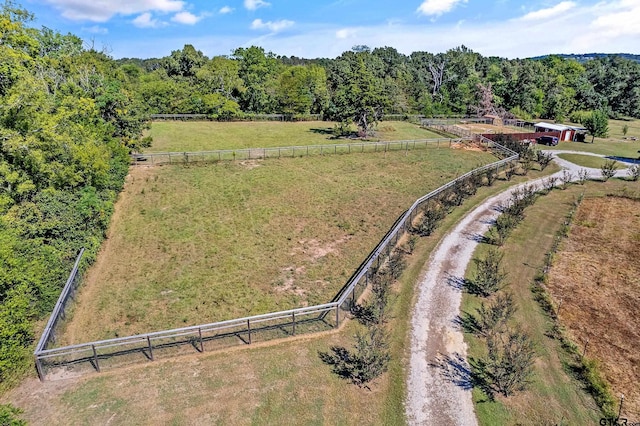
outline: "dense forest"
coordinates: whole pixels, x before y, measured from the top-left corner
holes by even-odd
[[[102,241],[128,167],[128,154],[152,142],[142,135],[151,113],[198,113],[222,120],[249,118],[251,114],[282,113],[302,117],[313,113],[340,123],[339,130],[354,122],[367,131],[386,114],[462,115],[492,112],[526,118],[565,120],[582,111],[600,110],[611,116],[640,117],[640,64],[620,57],[601,57],[582,63],[553,56],[537,60],[513,60],[483,56],[462,46],[442,53],[415,52],[407,56],[390,47],[371,49],[360,45],[334,59],[307,59],[277,56],[258,47],[238,48],[232,55],[209,58],[189,44],[161,59],[115,59],[84,45],[82,39],[47,28],[36,29],[30,26],[34,16],[9,0],[0,9],[0,391],[31,369],[36,326],[52,309],[80,247],[88,248],[84,266],[93,260]]]
[[[572,113],[582,110],[603,110],[610,116],[640,117],[640,63],[617,56],[601,56],[585,62],[553,56],[536,59],[507,59],[495,57],[485,57],[462,46],[442,53],[415,52],[407,56],[390,47],[372,49],[360,45],[334,59],[307,59],[277,56],[258,47],[238,48],[228,57],[208,58],[190,44],[161,59],[122,59],[117,61],[147,113],[194,113],[207,114],[218,119],[238,118],[251,113],[322,114],[324,118],[339,121],[355,117],[353,109],[369,108],[373,115],[415,113],[427,115],[475,115],[487,106],[483,102],[488,92],[494,108],[500,113],[513,115],[523,119],[541,118],[559,121],[570,120]]]

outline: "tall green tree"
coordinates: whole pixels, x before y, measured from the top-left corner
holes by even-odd
[[[332,103],[330,107],[330,114],[333,119],[346,125],[352,122],[356,124],[362,136],[370,135],[375,124],[382,119],[385,109],[389,104],[389,99],[385,96],[383,80],[375,75],[372,69],[371,53],[367,51],[347,52],[335,61],[330,71],[329,83],[332,96]]]
[[[260,47],[252,46],[248,48],[238,48],[233,52],[233,56],[239,63],[239,76],[243,80],[245,89],[240,96],[240,104],[244,112],[263,113],[272,113],[277,111],[277,98],[276,94],[277,78],[282,68],[282,66],[271,52],[267,53]]]
[[[277,88],[277,94],[281,111],[285,113],[294,114],[319,114],[323,112],[326,107],[329,97],[327,86],[327,78],[325,69],[316,65],[299,65],[286,68],[280,75]]]
[[[584,125],[592,136],[592,144],[594,141],[595,137],[607,137],[608,133],[608,117],[605,111],[599,110],[595,110],[588,114],[582,124]]]

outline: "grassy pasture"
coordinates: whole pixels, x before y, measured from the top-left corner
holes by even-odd
[[[419,239],[413,254],[407,258],[408,264],[390,299],[390,346],[392,357],[388,372],[371,385],[371,390],[358,388],[334,376],[318,357],[318,351],[326,351],[333,345],[351,345],[355,324],[348,322],[338,333],[332,332],[264,344],[256,344],[251,347],[177,358],[92,374],[76,379],[41,382],[31,378],[4,399],[25,410],[24,418],[32,424],[56,425],[109,423],[114,425],[161,424],[299,424],[390,425],[405,424],[404,412],[406,349],[414,289],[430,253],[445,233],[467,213],[484,199],[525,178],[517,176],[510,183],[500,179],[491,187],[485,187],[446,217],[431,237]],[[539,178],[540,172],[532,169],[527,178]],[[557,167],[551,164],[544,173],[557,172]]]
[[[594,156],[578,154],[571,154],[565,153],[557,155],[561,158],[583,167],[600,169],[608,160],[604,158]],[[616,169],[624,168],[627,166],[617,162],[616,165]]]
[[[607,182],[587,182],[585,186],[571,185],[565,190],[554,190],[551,194],[541,197],[526,212],[526,218],[510,236],[502,249],[505,254],[503,264],[507,273],[508,291],[512,292],[518,309],[513,320],[531,334],[534,341],[537,357],[531,384],[528,390],[506,399],[501,397],[491,402],[479,389],[474,389],[473,396],[480,425],[512,424],[597,424],[601,414],[592,397],[582,390],[583,385],[567,371],[570,359],[558,341],[547,336],[553,324],[534,299],[530,287],[536,273],[543,264],[545,255],[550,248],[555,234],[559,229],[574,200],[584,191],[586,197],[600,197],[607,193],[638,187],[633,183],[614,179]],[[464,334],[469,346],[469,356],[477,357],[485,354],[486,344],[471,334]],[[464,293],[462,311],[474,314],[483,299]],[[580,260],[572,256],[565,261],[575,268],[584,269]],[[581,326],[591,328],[593,322],[601,322],[593,316]],[[476,256],[481,256],[489,247],[484,244],[478,247]],[[576,308],[577,312],[589,304],[581,299]],[[466,273],[470,279],[473,275],[473,264]],[[560,252],[557,256],[565,258]]]
[[[591,152],[611,156],[615,156],[624,158],[637,159],[640,155],[640,141],[632,141],[629,139],[623,139],[622,128],[625,124],[629,126],[627,137],[634,136],[640,138],[640,120],[632,120],[628,121],[622,120],[609,120],[609,136],[606,138],[595,138],[594,143],[591,143],[591,136],[587,135],[585,142],[568,142],[562,141],[555,147],[549,147],[545,146],[544,149],[556,149],[582,151]]]
[[[489,153],[434,147],[412,151],[243,162],[227,162],[198,166],[133,167],[117,206],[107,239],[96,263],[88,273],[73,316],[60,343],[68,344],[204,323],[329,302],[397,218],[415,199],[477,165],[496,160]]]
[[[335,123],[322,121],[308,122],[231,122],[227,123],[207,121],[200,122],[180,121],[159,121],[152,124],[149,135],[153,137],[153,145],[144,152],[187,152],[226,149],[238,149],[262,147],[266,148],[273,147],[329,144],[338,143],[344,143],[347,139],[333,139],[332,130]],[[437,138],[442,136],[421,128],[414,124],[399,121],[379,122],[375,137],[369,140],[376,141],[407,140]]]

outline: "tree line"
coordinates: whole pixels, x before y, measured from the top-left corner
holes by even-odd
[[[237,48],[231,55],[209,58],[191,45],[185,45],[183,49],[174,51],[168,57],[152,59],[122,59],[117,61],[130,86],[147,113],[154,114],[188,113],[207,114],[216,119],[240,118],[247,113],[276,113],[297,115],[322,114],[324,118],[344,125],[354,122],[363,130],[368,130],[385,114],[422,114],[427,116],[478,115],[489,113],[526,119],[550,119],[561,121],[580,116],[585,111],[599,110],[611,117],[624,116],[640,118],[640,63],[617,56],[602,56],[583,63],[558,56],[549,56],[538,59],[510,59],[483,56],[463,46],[442,53],[416,52],[406,56],[392,47],[370,49],[366,46],[357,46],[334,59],[306,59],[294,57],[278,56],[259,47]]]
[[[319,114],[338,123],[338,133],[348,133],[352,122],[366,133],[387,114],[461,115],[493,112],[525,118],[551,118],[559,120],[581,110],[602,110],[607,114],[640,117],[640,64],[616,57],[599,58],[583,64],[553,56],[539,60],[512,60],[483,56],[462,46],[442,53],[415,52],[407,56],[390,47],[372,49],[360,45],[334,59],[308,59],[278,56],[259,47],[237,48],[229,56],[208,57],[189,44],[161,59],[116,59],[85,45],[79,37],[46,28],[32,28],[33,15],[10,0],[0,6],[0,390],[30,369],[37,323],[51,311],[80,248],[86,247],[85,264],[92,262],[102,241],[128,168],[128,153],[152,143],[144,134],[150,113],[201,113],[220,120],[241,118],[254,113],[280,113],[301,116]]]

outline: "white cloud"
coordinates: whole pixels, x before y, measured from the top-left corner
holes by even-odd
[[[591,46],[590,51],[595,51],[592,47],[599,44],[606,43],[619,43],[620,45],[615,51],[616,53],[623,52],[637,53],[637,46],[640,45],[640,0],[621,0],[607,3],[603,2],[596,4],[593,8],[593,13],[594,18],[580,35],[576,37],[574,42],[581,48]],[[622,44],[628,44],[630,43],[636,43],[636,48],[623,48]]]
[[[219,9],[218,13],[221,14],[228,14],[233,12],[234,10],[234,9],[228,6],[223,6],[223,7]]]
[[[95,26],[87,27],[83,27],[82,26],[81,31],[94,34],[108,34],[108,29],[97,25],[93,25]]]
[[[356,29],[352,28],[346,28],[338,30],[335,34],[335,37],[339,39],[345,39],[350,38],[356,35],[357,31]]]
[[[250,11],[256,10],[261,7],[265,7],[270,5],[271,4],[263,0],[244,0],[244,5],[247,10],[252,10]]]
[[[239,33],[202,36],[198,38],[187,38],[165,39],[160,42],[150,38],[112,42],[114,57],[137,57],[142,52],[146,55],[159,57],[164,56],[188,43],[192,44],[209,56],[225,54],[238,47],[260,46],[279,55],[293,55],[307,58],[336,57],[356,45],[366,45],[372,48],[390,46],[407,55],[414,51],[443,52],[463,44],[484,56],[497,56],[511,58],[522,58],[554,53],[625,52],[637,53],[640,45],[640,0],[598,0],[597,4],[587,5],[576,0],[577,5],[566,13],[559,13],[553,18],[524,22],[520,19],[528,12],[513,8],[514,19],[488,19],[481,21],[472,18],[447,24],[443,23],[430,24],[427,32],[423,23],[413,25],[400,23],[365,26],[307,25],[296,23],[296,32],[269,33],[256,31],[254,37]],[[270,29],[267,22],[259,20],[254,24],[258,29]]]
[[[126,15],[143,14],[153,12],[165,13],[178,12],[184,9],[185,2],[178,0],[92,0],[88,1],[78,0],[44,0],[62,12],[63,17],[73,20],[85,20],[97,22],[105,22],[117,15]]]
[[[149,12],[145,12],[135,18],[132,22],[134,25],[140,28],[156,28],[161,27],[166,25],[166,23],[158,20],[152,17],[154,16]]]
[[[528,13],[520,18],[518,19],[525,21],[534,21],[553,18],[574,8],[577,4],[572,1],[563,1],[555,6],[548,8]]]
[[[194,25],[204,17],[202,16],[197,16],[191,13],[186,11],[182,11],[174,15],[171,19],[171,21],[181,24],[188,25]]]
[[[422,4],[418,7],[417,12],[423,15],[430,16],[438,16],[450,11],[459,3],[466,3],[468,0],[424,0]]]
[[[251,25],[251,29],[258,30],[263,29],[267,29],[275,33],[292,26],[294,22],[289,20],[269,21],[265,22],[260,19],[255,19]]]

